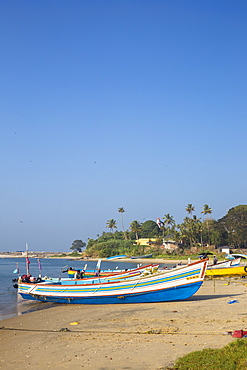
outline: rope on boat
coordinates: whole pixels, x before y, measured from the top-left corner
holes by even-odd
[[[67,328],[62,328],[58,330],[56,329],[53,330],[49,329],[36,329],[14,328],[10,328],[6,327],[2,326],[4,327],[0,327],[0,330],[9,331],[35,332],[54,333],[64,332],[68,332],[72,334],[82,333],[85,334],[111,334],[109,335],[116,334],[124,334],[128,335],[132,334],[139,335],[167,335],[165,334],[174,335],[229,335],[229,332],[214,331],[214,332],[209,331],[197,332],[185,332],[171,331],[167,332],[160,330],[149,330],[141,332],[142,331],[132,331],[126,332],[120,331],[110,331],[104,332],[106,331],[84,330],[77,330],[73,331]]]

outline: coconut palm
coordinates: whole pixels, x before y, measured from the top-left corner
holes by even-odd
[[[107,228],[111,229],[112,234],[113,233],[113,229],[117,229],[117,228],[116,224],[117,226],[116,220],[112,219],[109,220],[108,219],[106,224]]]
[[[201,213],[205,216],[208,214],[209,216],[212,212],[212,208],[210,208],[206,203],[203,207],[203,209]],[[208,235],[208,243],[210,244],[209,228],[209,224],[208,220],[209,222],[208,218],[206,218],[206,222]]]
[[[212,208],[210,208],[206,203],[203,207],[203,209],[201,213],[205,214],[203,215],[211,214],[212,212]]]
[[[165,226],[169,227],[167,228],[169,229],[175,226],[175,221],[173,217],[173,215],[172,217],[169,213],[167,214],[163,217],[163,218]]]
[[[192,204],[188,204],[186,208],[184,209],[189,213],[187,214],[192,215],[193,211],[194,213],[195,208]]]
[[[136,220],[135,220],[131,222],[130,225],[130,230],[135,233],[136,237],[137,241],[138,239],[138,232],[141,232],[142,228],[140,223]]]
[[[119,207],[118,210],[119,214],[120,212],[121,218],[122,227],[124,234],[124,238],[127,239],[124,227],[123,219],[123,215],[122,215],[125,211],[123,207]]]
[[[190,241],[189,242],[191,248],[195,243],[196,245],[197,240],[199,240],[201,235],[201,221],[194,214],[193,218],[185,217],[182,224],[180,225],[179,226],[182,237],[182,238],[186,238]]]

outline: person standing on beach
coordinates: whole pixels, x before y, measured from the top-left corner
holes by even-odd
[[[216,265],[218,261],[217,257],[214,255],[213,262],[214,265]]]

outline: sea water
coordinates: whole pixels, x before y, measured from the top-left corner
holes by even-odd
[[[0,258],[0,320],[1,320],[19,315],[36,310],[44,309],[56,305],[55,303],[37,302],[22,299],[20,295],[18,295],[17,290],[13,285],[12,279],[18,279],[18,273],[13,273],[18,267],[20,276],[27,273],[26,268],[26,262],[25,258]],[[55,277],[68,277],[67,273],[62,273],[62,270],[66,267],[72,267],[76,269],[83,269],[87,264],[87,270],[96,270],[97,261],[77,260],[62,259],[56,258],[40,259],[41,269],[36,258],[29,258],[30,262],[29,266],[31,275],[37,277],[40,273],[42,276]],[[121,262],[118,260],[113,261],[103,261],[101,264],[101,269],[107,270],[108,269],[129,269],[137,267],[137,262]],[[148,264],[150,263],[147,259],[144,264]]]

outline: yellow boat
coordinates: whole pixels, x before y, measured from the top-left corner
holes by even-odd
[[[234,266],[232,267],[223,267],[207,269],[206,272],[206,277],[221,277],[225,276],[229,277],[240,276],[247,276],[247,266]]]

